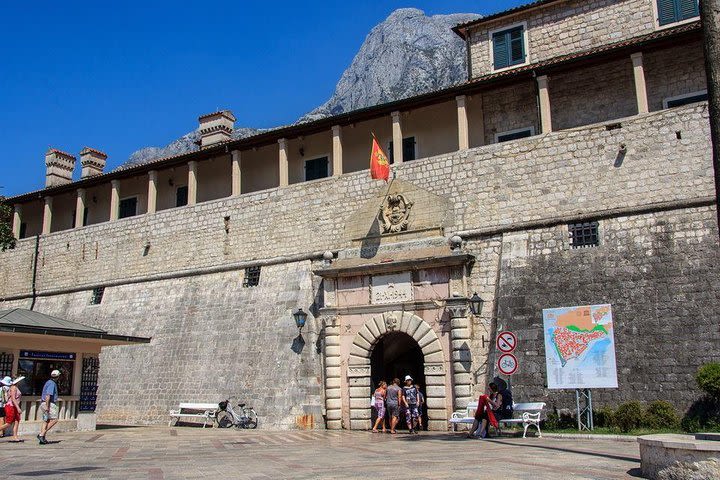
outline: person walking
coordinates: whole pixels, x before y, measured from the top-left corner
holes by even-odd
[[[402,390],[399,386],[400,382],[398,378],[394,378],[391,385],[387,388],[386,395],[386,405],[388,413],[390,417],[390,434],[396,434],[396,427],[399,420],[399,410],[402,397]]]
[[[40,445],[48,444],[46,437],[47,432],[55,426],[58,420],[58,387],[56,381],[62,373],[58,370],[51,371],[51,378],[47,380],[43,388],[41,398],[41,407],[43,423],[39,434],[37,435]]]
[[[5,431],[10,425],[7,421],[5,415],[5,406],[8,402],[9,396],[9,390],[12,385],[12,380],[10,376],[5,376],[0,382],[0,437],[4,437]]]
[[[425,404],[425,399],[424,395],[421,390],[421,385],[416,383],[415,386],[417,388],[418,394],[418,430],[424,430],[423,423],[423,412]]]
[[[387,383],[384,381],[380,381],[377,388],[374,393],[374,408],[376,409],[377,417],[376,421],[372,430],[373,433],[378,433],[378,427],[382,421],[382,432],[386,434],[385,412],[386,414],[385,401],[387,389]]]
[[[7,401],[4,408],[5,412],[5,421],[8,426],[12,425],[13,431],[13,436],[11,442],[18,443],[23,441],[18,436],[19,425],[22,412],[20,405],[20,401],[22,394],[16,383],[11,381],[11,385],[7,393]]]
[[[419,418],[418,403],[419,399],[418,390],[413,383],[413,379],[409,374],[405,378],[405,385],[402,390],[403,399],[403,403],[405,407],[405,412],[406,422],[410,433],[420,433],[415,429]]]

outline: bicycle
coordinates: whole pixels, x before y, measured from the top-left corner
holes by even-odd
[[[235,412],[229,399],[228,399],[218,404],[219,410],[216,416],[216,420],[219,428],[229,428],[233,426],[245,429],[256,429],[258,424],[258,418],[256,413],[252,407],[246,407],[246,404],[240,402],[237,406],[241,409],[241,413]]]

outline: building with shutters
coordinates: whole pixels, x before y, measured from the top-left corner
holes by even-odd
[[[511,379],[517,401],[546,401],[550,407],[573,407],[575,392],[547,389],[542,324],[543,308],[610,303],[613,307],[619,388],[594,391],[595,406],[631,400],[667,399],[683,410],[692,399],[687,387],[699,365],[720,359],[717,304],[720,285],[714,268],[720,265],[701,31],[696,0],[541,0],[454,27],[467,44],[468,78],[462,85],[233,141],[234,115],[226,110],[199,117],[200,150],[105,173],[106,154],[89,147],[80,152],[81,178],[74,181],[75,156],[53,148],[46,153],[46,188],[10,198],[18,247],[0,254],[0,309],[26,307],[102,329],[153,338],[151,344],[116,348],[102,353],[98,395],[98,421],[113,423],[159,423],[178,402],[218,401],[234,394],[256,408],[262,428],[369,428],[371,383],[410,373],[421,383],[427,399],[429,428],[443,431],[453,410],[464,408],[496,373],[495,334],[508,328],[518,335],[518,370]],[[390,150],[395,178],[390,184],[368,178],[371,132]],[[309,314],[300,334],[292,316],[300,308]],[[479,313],[471,314],[466,301],[475,294],[483,301]]]

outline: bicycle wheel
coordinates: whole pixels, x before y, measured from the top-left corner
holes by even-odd
[[[256,412],[252,409],[248,409],[244,412],[246,417],[242,424],[242,428],[247,429],[256,429],[258,424],[258,420]]]
[[[217,422],[219,428],[229,428],[233,426],[233,417],[228,411],[222,411],[217,414]]]

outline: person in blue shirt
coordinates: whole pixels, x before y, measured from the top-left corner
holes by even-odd
[[[37,435],[40,445],[44,445],[48,443],[45,436],[50,429],[55,426],[58,420],[58,387],[56,381],[61,374],[60,370],[52,370],[51,377],[44,385],[41,397],[41,407],[43,423],[39,434]]]

